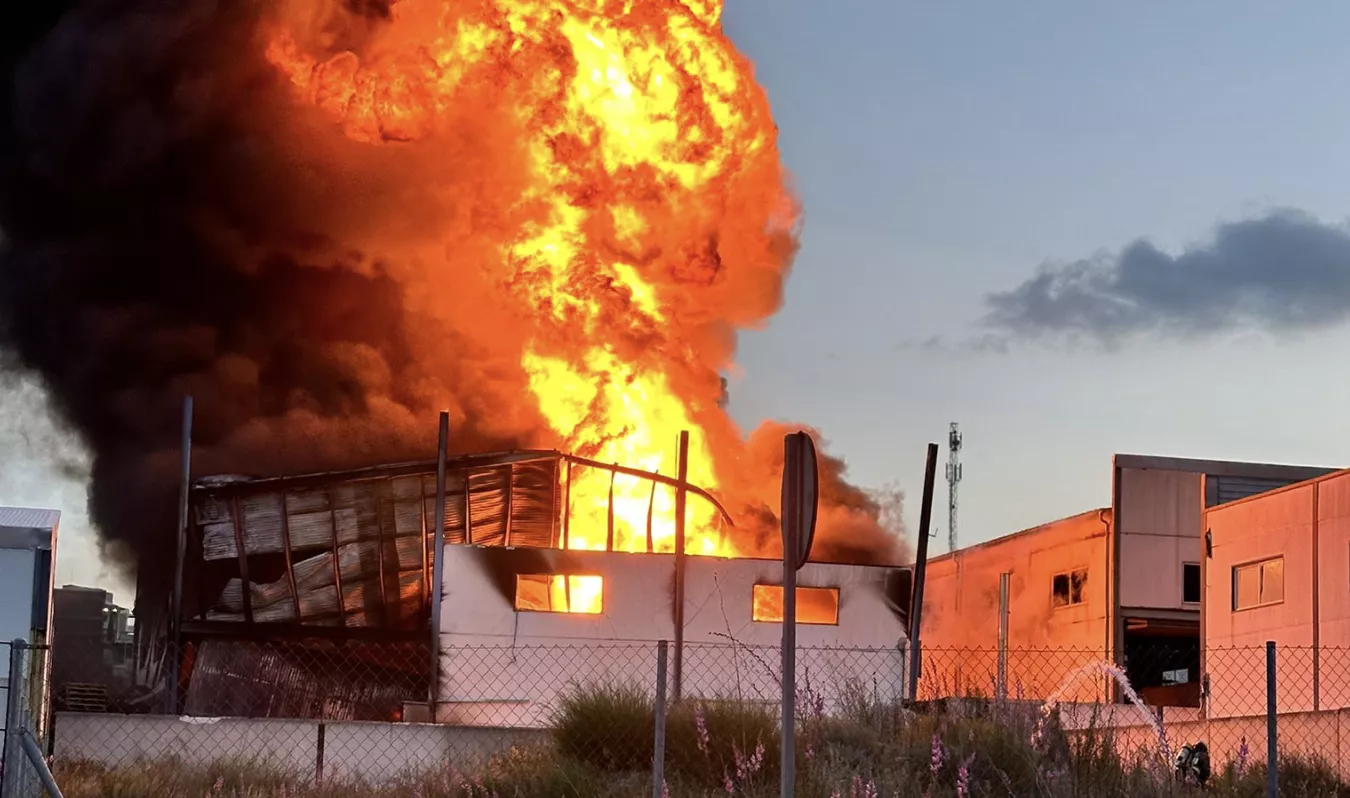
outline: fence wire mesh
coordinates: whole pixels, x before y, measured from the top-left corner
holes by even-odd
[[[5,666],[3,697],[4,727],[3,745],[0,749],[0,797],[41,795],[50,776],[45,749],[50,749],[52,725],[48,675],[50,660],[48,647],[29,645],[20,640],[2,644]]]
[[[778,795],[782,691],[780,649],[729,642],[668,647],[664,703],[658,692],[658,645],[648,642],[444,647],[435,658],[425,644],[209,641],[163,656],[159,669],[130,668],[116,684],[55,685],[54,770],[65,795],[220,795],[621,796]],[[797,796],[1188,795],[1247,795],[1263,794],[1268,737],[1266,648],[1262,646],[1200,651],[1170,645],[1132,650],[1117,664],[1100,650],[925,649],[914,695],[909,694],[908,652],[897,649],[799,648],[796,660]],[[1350,690],[1349,650],[1284,648],[1276,654],[1277,744],[1285,794],[1338,795],[1350,792],[1350,765],[1339,749]],[[664,733],[657,735],[657,704],[666,707]]]

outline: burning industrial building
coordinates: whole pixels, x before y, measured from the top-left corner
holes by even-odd
[[[173,635],[179,646],[145,645],[146,659],[162,658],[156,674],[180,672],[182,710],[193,715],[324,716],[373,720],[401,717],[411,708],[420,718],[463,723],[526,723],[577,673],[558,667],[551,682],[500,663],[485,678],[475,657],[487,652],[587,640],[630,647],[671,639],[676,672],[710,642],[760,644],[776,641],[782,618],[781,566],[763,559],[718,557],[718,537],[696,543],[692,526],[655,512],[664,494],[674,506],[705,503],[723,524],[722,534],[735,533],[726,511],[712,494],[686,482],[545,450],[448,458],[443,470],[431,462],[279,478],[202,480],[192,489],[182,608]],[[892,566],[812,562],[802,572],[798,593],[804,645],[844,644],[892,651],[891,663],[880,675],[900,693],[904,670],[901,651],[910,583]],[[575,488],[598,475],[615,485],[641,485],[647,497],[642,535],[618,534],[622,491],[604,497],[598,541],[584,538],[596,506]],[[709,696],[727,686],[715,669],[702,668],[690,681]],[[520,705],[521,717],[502,716],[503,689]],[[650,667],[651,649],[640,657]]]
[[[613,616],[602,573],[578,573],[621,553],[684,562],[775,556],[782,424],[766,424],[746,437],[727,415],[724,373],[731,367],[737,331],[759,325],[777,309],[795,248],[799,213],[779,157],[767,97],[721,29],[718,0],[582,3],[563,0],[279,0],[223,4],[189,0],[82,4],[69,12],[18,61],[0,176],[0,345],[10,366],[36,373],[60,416],[85,441],[91,460],[90,507],[108,558],[138,571],[138,646],[161,635],[201,644],[175,673],[232,673],[225,639],[377,636],[383,645],[434,646],[426,630],[449,634],[436,593],[465,562],[483,563],[486,583],[514,605]],[[878,523],[878,505],[844,478],[841,460],[823,459],[817,558],[882,568],[856,597],[823,575],[843,631],[853,602],[876,598],[866,634],[895,643],[899,626],[886,601],[887,567],[904,558],[901,541]],[[248,475],[194,483],[181,568],[173,560],[181,397],[193,395],[192,473]],[[443,407],[451,414],[443,515],[437,516],[430,422]],[[489,557],[435,546],[433,530],[443,525],[448,544],[512,548],[508,580]],[[195,702],[190,679],[178,701]]]

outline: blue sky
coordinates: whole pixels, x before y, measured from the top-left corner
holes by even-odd
[[[955,343],[980,334],[987,293],[1014,288],[1045,262],[1064,262],[1117,251],[1140,237],[1169,253],[1210,240],[1217,225],[1292,207],[1339,226],[1350,213],[1350,109],[1336,88],[1350,66],[1344,38],[1350,6],[1325,1],[1286,6],[1257,2],[1013,3],[899,3],[803,0],[729,0],[723,24],[740,49],[754,61],[779,123],[782,152],[805,206],[804,237],[783,310],[764,331],[743,337],[732,411],[745,427],[766,416],[803,420],[819,427],[865,485],[898,480],[908,493],[907,520],[916,526],[924,443],[945,440],[947,421],[960,420],[966,439],[960,537],[970,543],[1109,502],[1110,453],[1116,451],[1338,465],[1345,462],[1347,381],[1338,374],[1338,353],[1350,338],[1334,324],[1303,333],[1241,328],[1197,340],[1158,333],[1107,352],[1100,347],[1015,341],[1006,355],[912,346],[936,335]]]

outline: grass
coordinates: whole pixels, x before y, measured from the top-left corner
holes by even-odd
[[[1105,730],[1090,730],[1071,738],[1052,724],[1044,727],[1033,709],[983,702],[954,702],[926,715],[872,701],[861,690],[856,700],[829,714],[808,694],[801,704],[798,731],[798,795],[802,798],[972,798],[990,796],[1069,798],[1104,796],[1223,796],[1257,798],[1265,794],[1265,766],[1218,771],[1204,791],[1178,784],[1160,761],[1123,755]],[[132,763],[112,770],[88,763],[57,761],[57,780],[68,798],[166,798],[174,796],[217,798],[572,798],[629,798],[649,795],[655,707],[641,689],[609,684],[573,687],[559,702],[551,742],[531,749],[514,749],[474,767],[429,762],[426,773],[377,786],[354,783],[309,784],[308,777],[263,763],[226,762],[196,768],[171,760]],[[667,718],[666,794],[674,798],[705,798],[713,795],[764,798],[778,795],[778,722],[775,710],[758,703],[730,701],[689,701],[670,707]],[[1280,761],[1281,795],[1297,798],[1350,798],[1350,788],[1325,764],[1292,758]]]

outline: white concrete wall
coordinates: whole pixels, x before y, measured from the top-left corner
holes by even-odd
[[[0,641],[7,644],[16,638],[32,643],[32,621],[34,588],[35,558],[36,552],[31,549],[16,549],[0,548]]]
[[[263,762],[297,772],[312,772],[318,759],[317,737],[318,721],[215,718],[182,718],[170,716],[97,714],[58,712],[56,716],[54,753],[61,758],[102,762],[113,767],[141,760],[175,758],[188,765],[203,766],[222,760]]]
[[[12,652],[11,642],[16,638],[31,643],[34,587],[35,551],[30,549],[12,549],[0,548],[0,685],[0,707],[7,707],[9,688],[9,675]],[[3,762],[3,750],[0,750],[0,762]],[[36,654],[42,652],[30,652],[30,656]]]
[[[315,780],[321,765],[325,781],[362,779],[376,784],[442,768],[447,762],[465,768],[512,747],[539,741],[539,734],[514,730],[455,727],[426,724],[333,722],[227,718],[189,719],[167,716],[57,713],[54,755],[59,759],[98,762],[112,768],[131,765],[138,760],[175,759],[189,766],[205,767],[217,762],[259,761],[269,763],[307,782]],[[321,748],[320,726],[324,726]]]
[[[603,612],[593,615],[514,611],[513,603],[483,565],[484,557],[501,555],[474,547],[446,546],[440,643],[440,685],[437,720],[441,722],[533,727],[547,725],[561,693],[575,683],[631,684],[650,691],[655,685],[657,640],[674,641],[673,555],[590,552],[538,552],[560,574],[604,576]],[[751,613],[753,584],[781,584],[781,564],[767,561],[689,557],[686,570],[684,696],[777,700],[781,624],[753,622]],[[839,625],[798,625],[798,679],[811,681],[831,701],[839,700],[844,690],[863,687],[882,698],[897,697],[903,680],[902,623],[885,603],[884,586],[889,568],[809,564],[798,573],[801,586],[836,587],[840,590]]]

